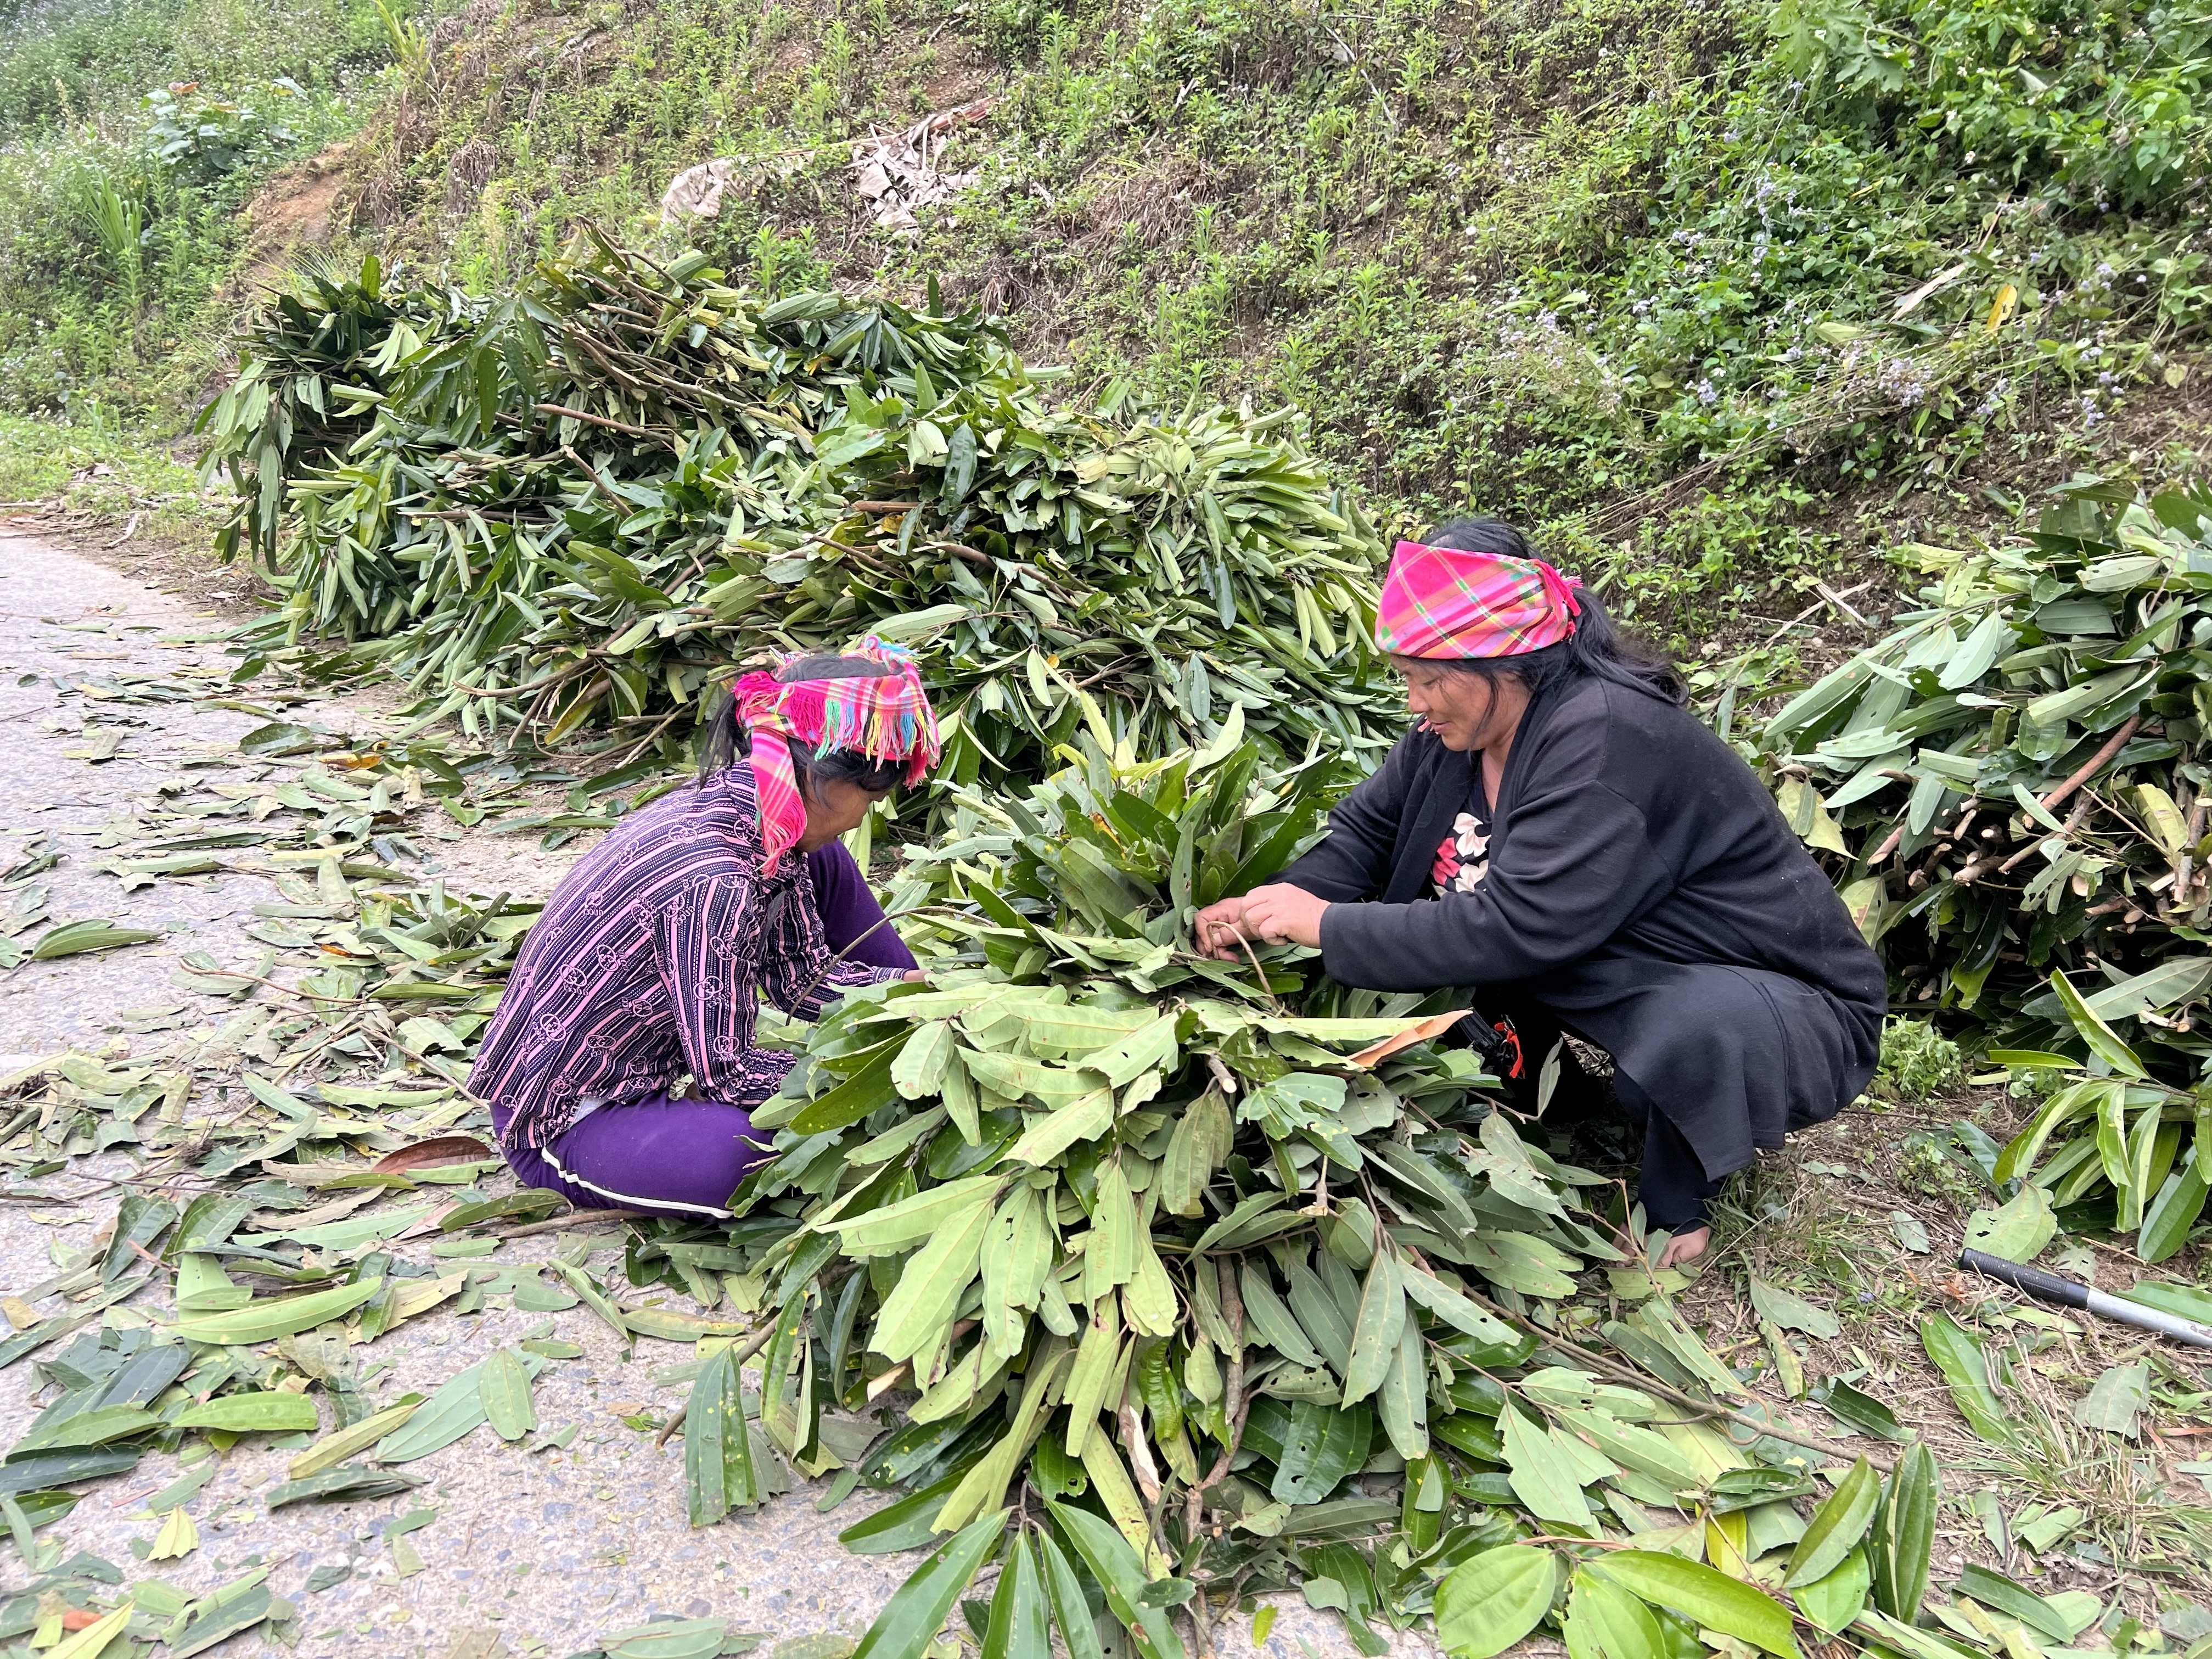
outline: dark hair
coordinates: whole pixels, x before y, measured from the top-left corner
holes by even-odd
[[[1574,633],[1565,641],[1524,654],[1499,658],[1432,659],[1432,665],[1491,678],[1507,674],[1522,683],[1534,697],[1571,678],[1591,675],[1670,703],[1683,704],[1688,690],[1681,677],[1661,653],[1621,636],[1595,593],[1583,587],[1577,591],[1580,611]],[[1519,530],[1488,516],[1452,520],[1435,528],[1425,539],[1427,545],[1525,559],[1535,556]]]
[[[812,745],[793,739],[787,744],[801,794],[814,797],[823,782],[846,782],[872,794],[889,793],[903,779],[908,764],[906,761],[881,759],[849,750],[816,750]],[[700,744],[699,777],[702,781],[724,770],[749,752],[749,742],[736,717],[734,696],[726,687],[712,703],[703,721],[705,734]],[[890,678],[899,671],[890,665],[868,658],[818,654],[797,659],[777,672],[775,678],[784,684],[808,681]]]

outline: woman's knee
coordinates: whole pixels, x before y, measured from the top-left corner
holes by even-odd
[[[547,1161],[565,1184],[588,1193],[592,1207],[650,1207],[691,1212],[726,1213],[731,1196],[745,1175],[769,1155],[743,1109],[716,1101],[665,1101],[601,1109],[580,1121],[546,1147]]]

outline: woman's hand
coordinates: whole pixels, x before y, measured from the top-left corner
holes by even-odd
[[[904,971],[902,976],[903,982],[916,983],[926,982],[927,975],[925,970],[917,968]]]
[[[1242,896],[1221,900],[1200,910],[1194,921],[1194,939],[1201,952],[1217,959],[1232,961],[1243,959],[1240,941],[1249,936],[1244,926],[1245,899]]]
[[[1255,889],[1243,900],[1242,925],[1248,934],[1255,933],[1267,943],[1287,943],[1318,948],[1320,942],[1320,923],[1328,902],[1301,889],[1286,884],[1273,884]]]

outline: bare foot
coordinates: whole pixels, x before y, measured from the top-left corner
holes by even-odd
[[[1669,1239],[1656,1265],[1661,1269],[1685,1267],[1704,1255],[1711,1242],[1711,1227],[1707,1225],[1675,1234]]]

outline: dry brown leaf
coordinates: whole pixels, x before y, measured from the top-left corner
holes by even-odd
[[[1369,1069],[1405,1048],[1441,1035],[1472,1013],[1472,1010],[1458,1009],[1434,1015],[1417,1021],[1401,1031],[1348,1057],[1345,1064],[1356,1068]]]
[[[379,1158],[370,1168],[379,1173],[403,1173],[414,1170],[482,1161],[495,1156],[489,1147],[472,1136],[453,1134],[435,1138],[395,1150]]]

